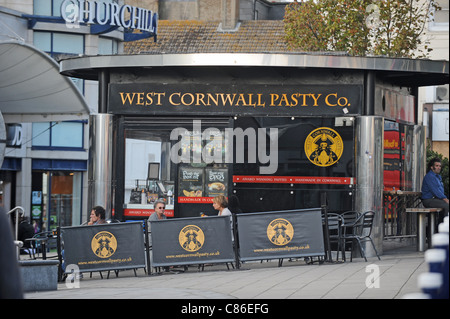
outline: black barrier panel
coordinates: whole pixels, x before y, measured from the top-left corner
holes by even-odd
[[[67,270],[69,265],[74,265],[78,266],[80,272],[112,270],[138,268],[145,268],[145,259],[144,236],[142,222],[133,222],[129,223],[118,223],[87,226],[67,227],[61,228],[61,234],[63,243],[64,257],[64,261]]]
[[[152,267],[211,263],[219,263],[234,262],[234,256],[231,229],[230,216],[213,216],[209,217],[185,218],[156,221],[151,221],[152,257],[153,255]]]
[[[276,259],[296,257],[319,256],[324,256],[325,254],[321,216],[321,208],[313,208],[315,209],[294,210],[274,212],[243,214],[237,215],[237,221],[239,238],[240,256],[240,260],[244,261],[253,260]]]

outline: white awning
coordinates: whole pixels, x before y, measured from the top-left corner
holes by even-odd
[[[70,78],[59,74],[59,66],[53,59],[43,52],[32,46],[14,41],[0,42],[0,110],[6,123],[36,122],[87,119],[90,112],[87,103]]]

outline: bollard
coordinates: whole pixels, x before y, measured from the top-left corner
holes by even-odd
[[[443,249],[430,249],[425,252],[425,260],[429,265],[429,272],[432,273],[439,273],[443,275],[445,262],[446,254],[445,250]]]
[[[432,241],[433,245],[433,248],[441,249],[445,250],[446,253],[445,260],[443,268],[443,283],[444,281],[443,294],[444,298],[449,298],[449,238],[448,234],[444,233],[438,233],[433,235]]]
[[[441,299],[441,288],[443,283],[442,274],[434,273],[423,273],[418,276],[418,286],[421,291],[426,294],[430,295],[431,299]]]
[[[438,225],[438,232],[440,233],[444,233],[448,234],[449,232],[449,225],[447,221],[447,223],[443,222]]]

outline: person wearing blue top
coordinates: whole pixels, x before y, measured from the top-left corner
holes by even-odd
[[[443,221],[444,217],[448,215],[449,209],[449,200],[444,193],[444,188],[441,175],[439,175],[442,167],[441,162],[439,158],[435,158],[430,161],[428,165],[429,171],[425,176],[423,180],[422,187],[422,202],[424,207],[431,208],[444,208],[439,214],[439,223]]]

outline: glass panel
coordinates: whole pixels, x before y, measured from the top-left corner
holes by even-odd
[[[105,55],[114,53],[113,52],[113,47],[112,42],[114,42],[110,39],[99,37],[98,44],[98,54],[100,54]]]
[[[47,32],[36,32],[36,30],[33,34],[33,42],[34,46],[43,51],[47,52],[51,52],[51,33]]]
[[[53,52],[58,53],[63,53],[84,54],[84,43],[82,35],[78,35],[58,33],[54,33],[53,38],[54,42],[53,47]]]
[[[350,182],[353,175],[354,137],[354,125],[344,125],[333,118],[265,118],[241,117],[234,121],[235,128],[249,129],[256,138],[257,142],[244,141],[239,144],[237,138],[234,146],[233,173],[233,178],[247,178],[247,182],[238,182],[233,188],[235,195],[240,199],[241,209],[246,212],[270,211],[321,207],[321,193],[327,193],[329,206],[336,212],[340,212],[352,209],[352,191]],[[272,149],[267,138],[265,144],[258,139],[264,138],[264,134],[259,136],[259,130],[266,130],[265,134],[269,135],[269,129],[278,128],[278,136],[273,138],[278,140],[278,146]],[[261,167],[268,167],[277,165],[275,174],[261,174]],[[269,157],[269,161],[264,163],[261,156],[265,152]]]
[[[70,77],[70,78],[80,92],[83,94],[83,87],[84,81],[83,79],[75,78]]]
[[[61,16],[61,6],[64,1],[65,0],[53,0],[53,10],[52,15],[55,16]]]
[[[75,122],[62,122],[55,125],[52,129],[52,137],[51,146],[56,147],[83,147],[83,123]]]
[[[51,175],[51,192],[50,223],[50,230],[54,229],[58,226],[72,226],[72,210],[73,188],[73,174],[68,172],[52,172]]]
[[[32,126],[32,146],[50,146],[50,123],[46,122],[42,123],[33,123]]]
[[[36,15],[50,16],[52,15],[51,8],[51,1],[47,0],[34,0],[33,13]]]

